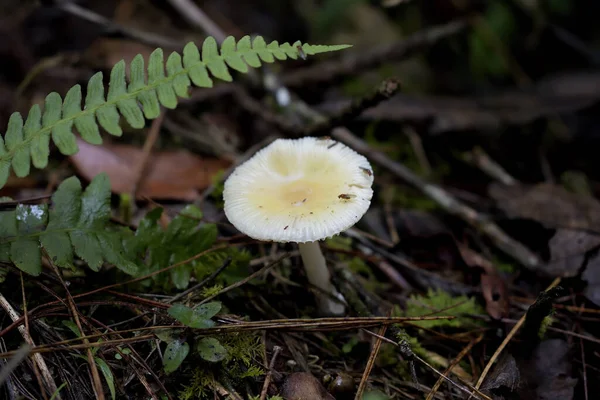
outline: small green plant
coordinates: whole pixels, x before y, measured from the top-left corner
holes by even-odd
[[[213,327],[215,323],[211,320],[221,309],[221,302],[210,302],[193,308],[188,307],[182,304],[175,304],[169,308],[168,314],[186,326],[191,328],[204,329]],[[175,338],[168,336],[164,341],[168,342],[163,359],[165,372],[170,373],[176,370],[189,354],[190,348],[186,338],[181,336]],[[216,338],[210,337],[202,337],[197,340],[195,351],[203,359],[210,362],[217,362],[223,360],[227,355],[227,351]]]
[[[411,295],[406,305],[406,309],[403,314],[412,317],[429,315],[442,316],[457,316],[453,319],[445,319],[421,321],[415,321],[414,324],[425,328],[444,327],[459,327],[476,323],[472,319],[465,316],[471,314],[483,314],[484,310],[480,305],[476,303],[475,298],[470,298],[466,296],[462,296],[452,297],[449,293],[438,289],[434,290],[430,288],[425,296],[419,295]]]
[[[0,262],[13,262],[19,269],[32,275],[39,275],[42,270],[42,249],[46,252],[53,263],[61,268],[73,268],[74,254],[84,260],[91,269],[97,271],[105,261],[110,263],[129,274],[137,273],[137,265],[125,256],[122,240],[122,231],[109,224],[110,214],[110,184],[106,175],[102,174],[95,177],[88,187],[83,191],[79,180],[75,177],[69,178],[62,183],[52,197],[52,206],[43,205],[17,205],[15,210],[0,212]]]
[[[157,208],[149,212],[139,224],[134,236],[125,242],[128,253],[131,258],[144,258],[144,263],[140,266],[139,275],[146,275],[157,271],[166,266],[182,262],[210,248],[214,243],[217,237],[217,227],[213,224],[201,224],[202,213],[196,206],[190,205],[184,208],[169,224],[164,230],[158,222],[163,212],[163,208]],[[172,285],[179,289],[186,289],[192,276],[193,269],[197,264],[199,260],[195,260],[178,266],[165,273],[158,274],[147,280],[146,285],[152,282],[167,290]]]

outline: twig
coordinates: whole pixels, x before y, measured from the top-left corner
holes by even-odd
[[[432,172],[432,168],[428,158],[425,151],[421,138],[414,129],[414,128],[410,126],[405,126],[404,133],[408,138],[411,144],[414,153],[422,169],[425,176],[430,176]]]
[[[66,284],[58,267],[51,261],[50,257],[48,257],[50,264],[65,290],[67,303],[72,317],[82,336],[85,334],[83,327],[79,318],[79,311],[78,311],[74,300]],[[87,357],[92,377],[93,384],[97,400],[105,400],[105,397],[99,372],[91,348],[87,348]],[[82,343],[89,345],[89,341],[85,338]]]
[[[169,0],[170,4],[176,9],[177,9],[183,18],[187,20],[190,24],[198,27],[205,31],[209,35],[214,37],[218,42],[222,42],[226,36],[222,30],[195,4],[189,0]]]
[[[80,6],[70,1],[64,1],[62,2],[58,2],[57,7],[64,11],[96,24],[104,26],[109,31],[117,31],[136,39],[144,43],[152,46],[165,47],[171,49],[181,49],[185,43],[171,39],[149,32],[142,31],[128,27],[122,25],[114,22],[107,18],[90,10]]]
[[[470,396],[477,395],[481,399],[488,400],[492,400],[491,398],[483,393],[477,388],[473,387],[469,382],[466,382],[458,376],[456,377],[466,386],[464,386],[453,381],[439,371],[425,360],[414,353],[407,344],[403,340],[399,343],[379,335],[371,331],[365,329],[364,331],[372,336],[379,337],[384,341],[398,347],[403,354],[408,353],[410,357],[416,359],[440,377],[448,382],[463,392],[470,394]]]
[[[163,110],[157,118],[152,123],[145,140],[142,152],[142,156],[141,158],[135,167],[133,185],[131,192],[132,201],[135,201],[139,193],[140,189],[143,185],[146,178],[147,169],[152,150],[159,135],[165,116],[165,111]]]
[[[588,393],[588,389],[587,368],[583,341],[581,338],[579,341],[580,345],[580,349],[581,359],[583,371],[582,370],[583,380],[584,394],[585,400],[589,400]]]
[[[198,305],[203,304],[223,294],[241,286],[255,278],[261,275],[277,265],[285,259],[290,257],[290,253],[285,253],[271,263],[262,268],[245,278],[223,289],[217,293],[202,300]]]
[[[40,388],[43,398],[47,399],[46,393],[44,387],[48,390],[49,393],[54,393],[57,391],[57,387],[42,355],[33,351],[36,346],[28,330],[25,325],[20,325],[18,329],[25,342],[26,342],[33,355],[32,355],[34,367],[34,371],[39,368],[39,371],[44,379],[44,385]],[[7,299],[0,292],[0,305],[7,313],[12,321],[20,319],[18,312],[14,309]],[[16,356],[24,350],[20,349],[12,356]],[[57,397],[58,400],[61,397]]]
[[[485,367],[475,386],[475,388],[479,389],[494,363],[498,358],[504,349],[516,334],[521,327],[524,323],[526,319],[527,313],[525,313],[514,326],[494,353]],[[561,279],[562,278],[558,277],[549,285],[546,291],[555,287],[560,283]],[[468,400],[470,400],[470,396]]]
[[[198,290],[198,289],[202,287],[214,279],[230,265],[232,261],[232,257],[228,257],[221,266],[210,275],[206,278],[197,284],[178,294],[174,296],[165,303],[170,304],[184,297],[188,294]]]
[[[24,281],[23,275],[22,271],[19,271],[20,276],[21,290],[23,306],[24,328],[28,336],[30,336],[30,328],[29,319],[27,315],[27,302]],[[43,388],[43,382],[42,377],[40,374],[39,368],[37,363],[33,363],[33,369],[41,391],[43,399],[47,399],[47,396]],[[54,381],[52,378],[51,380],[53,383]]]
[[[439,377],[438,379],[427,396],[425,400],[433,400],[434,397],[444,380],[454,367],[460,362],[471,349],[483,339],[483,335],[479,335],[478,337],[473,340],[471,340],[467,346],[451,361],[449,365],[443,373],[443,377]]]
[[[491,158],[489,156],[481,147],[475,147],[472,152],[465,154],[464,159],[468,162],[473,164],[489,176],[506,185],[513,185],[517,183],[516,179],[511,176],[504,168]]]
[[[330,131],[332,129],[354,119],[364,111],[388,99],[400,90],[400,84],[394,77],[383,81],[376,91],[356,101],[336,115],[330,117],[312,125],[303,131],[303,135],[308,136],[318,136]]]
[[[363,394],[366,388],[368,382],[368,378],[373,367],[375,363],[376,358],[378,354],[382,343],[382,339],[387,331],[387,326],[383,325],[385,326],[380,327],[377,338],[375,336],[375,342],[372,349],[368,359],[355,396],[355,400],[360,400],[363,398]],[[389,315],[392,313],[388,313],[388,317]]]
[[[355,75],[360,71],[381,65],[391,60],[398,61],[407,58],[426,47],[431,45],[446,37],[457,34],[466,27],[465,21],[458,20],[447,24],[416,32],[400,42],[376,48],[372,50],[353,53],[342,59],[318,63],[310,67],[293,71],[282,76],[281,81],[284,85],[291,87],[298,87],[311,83],[328,82],[344,76]]]
[[[272,377],[274,365],[277,358],[279,354],[283,349],[282,347],[278,346],[273,346],[273,354],[271,360],[269,364],[267,373],[264,381],[259,400],[265,400],[267,395],[269,385]]]

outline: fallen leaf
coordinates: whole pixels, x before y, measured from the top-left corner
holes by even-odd
[[[569,354],[569,347],[566,341],[559,339],[550,339],[541,342],[535,349],[531,358],[520,366],[521,375],[527,384],[520,391],[521,398],[526,399],[553,400],[571,400],[574,396],[574,388],[578,380],[572,377],[572,367]]]
[[[508,316],[509,308],[509,298],[505,281],[497,274],[491,274],[485,273],[481,275],[481,290],[486,303],[486,310],[491,317],[495,319],[499,319]]]
[[[199,190],[203,190],[210,185],[212,176],[220,170],[229,167],[230,162],[214,158],[202,158],[184,150],[177,151],[165,151],[152,153],[148,161],[146,173],[138,192],[138,198],[146,197],[156,199],[174,199],[186,201],[192,201],[197,198]],[[79,152],[70,157],[80,175],[89,180],[103,172],[110,176],[111,190],[115,193],[130,193],[135,185],[137,166],[143,156],[142,149],[131,145],[119,145],[107,144],[100,146],[91,145],[78,138]]]
[[[515,358],[510,353],[506,353],[500,357],[500,358],[490,373],[483,382],[481,389],[488,392],[493,392],[498,391],[503,388],[508,388],[511,392],[516,390],[518,388],[520,381],[520,372]]]
[[[600,225],[600,203],[593,197],[571,193],[559,186],[544,183],[533,186],[492,184],[489,189],[489,194],[496,202],[498,207],[504,211],[511,218],[521,218],[534,220],[548,228],[596,231]]]
[[[581,279],[587,282],[587,285],[583,292],[587,299],[599,306],[600,306],[600,252],[595,252],[589,259],[585,269],[582,274]]]
[[[586,258],[586,253],[600,245],[600,236],[592,234],[587,232],[567,229],[558,229],[555,234],[550,240],[548,245],[550,250],[550,260],[545,267],[545,271],[552,276],[570,277],[577,276]]]
[[[481,389],[489,394],[495,399],[561,400],[573,400],[575,386],[578,380],[572,377],[572,365],[570,359],[568,343],[561,339],[549,339],[539,343],[528,358],[519,357],[520,352],[514,355],[508,354],[501,357],[495,367],[482,384]]]
[[[486,310],[491,317],[495,319],[499,319],[508,315],[510,305],[507,287],[505,281],[498,273],[492,262],[485,258],[480,254],[461,244],[457,243],[458,248],[463,259],[468,266],[472,268],[479,267],[484,271],[481,275],[480,280],[480,284],[483,296],[486,302]]]

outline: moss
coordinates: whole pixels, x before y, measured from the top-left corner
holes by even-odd
[[[227,356],[223,361],[216,363],[211,363],[199,360],[185,363],[196,366],[191,373],[189,384],[180,390],[178,398],[182,400],[210,399],[213,393],[212,389],[216,382],[230,382],[236,384],[245,379],[261,376],[265,373],[258,360],[261,350],[260,335],[255,332],[237,332],[218,336],[218,340],[227,349]]]
[[[555,320],[552,314],[547,316],[543,319],[538,332],[538,337],[539,337],[541,341],[545,336],[548,328],[553,324]]]
[[[451,319],[445,319],[421,321],[415,321],[414,324],[425,328],[446,327],[452,327],[456,328],[470,325],[474,325],[482,323],[465,316],[471,314],[484,314],[484,309],[472,297],[462,296],[453,297],[446,291],[429,289],[426,295],[411,295],[406,305],[406,309],[403,315],[412,317],[429,315],[438,316],[454,316],[457,318]]]

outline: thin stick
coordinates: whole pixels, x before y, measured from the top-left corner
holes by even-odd
[[[117,31],[155,47],[162,47],[170,49],[181,49],[185,43],[149,32],[142,31],[128,27],[122,25],[114,22],[107,18],[90,10],[72,2],[62,1],[64,2],[57,2],[56,7],[57,7],[66,12],[93,23],[104,26],[109,31]]]
[[[188,294],[198,290],[198,289],[202,287],[214,279],[231,264],[233,258],[228,257],[220,267],[209,276],[197,284],[182,292],[170,299],[165,302],[168,304],[170,304],[184,297]]]
[[[178,10],[182,17],[186,19],[189,23],[198,27],[205,31],[209,35],[214,37],[218,42],[222,42],[225,38],[225,33],[221,30],[219,26],[214,23],[196,4],[189,0],[169,0],[172,6]]]
[[[163,110],[157,118],[153,120],[147,136],[145,140],[142,152],[142,158],[135,167],[134,176],[134,183],[131,191],[132,197],[132,201],[135,201],[139,193],[140,189],[143,185],[146,178],[146,174],[151,153],[158,137],[165,117],[165,111]]]
[[[478,389],[474,387],[468,382],[464,381],[463,379],[458,376],[456,377],[466,386],[464,386],[453,381],[446,376],[440,372],[434,367],[422,358],[415,354],[409,348],[410,355],[427,367],[441,378],[453,385],[460,390],[472,396],[476,395],[482,399],[487,400],[492,400],[491,398],[483,393]],[[401,348],[406,346],[399,344],[399,343],[379,335],[371,331],[364,329],[365,332],[373,336],[378,337],[382,340],[395,346]]]
[[[471,349],[483,339],[483,335],[480,334],[478,337],[473,340],[471,340],[467,346],[452,360],[443,374],[436,382],[427,396],[426,400],[433,400],[436,393],[439,388],[443,382],[445,378],[451,371],[465,356]]]
[[[24,340],[31,349],[34,367],[34,372],[38,367],[44,380],[44,384],[49,393],[57,393],[57,387],[47,366],[41,354],[33,352],[33,350],[36,346],[28,331],[24,325],[20,325],[18,329]],[[4,296],[0,292],[0,307],[1,305],[13,321],[20,319],[20,316]],[[43,384],[40,389],[45,400],[47,399]],[[18,354],[23,350],[17,350],[14,355]]]
[[[198,305],[203,304],[223,294],[241,286],[255,278],[261,275],[272,268],[277,265],[286,258],[290,257],[290,253],[285,253],[270,264],[262,268],[245,278],[223,289],[219,292],[202,300]]]
[[[491,369],[494,363],[498,358],[504,349],[516,334],[520,328],[524,323],[526,319],[527,313],[525,313],[513,327],[506,337],[497,349],[485,367],[475,386],[475,388],[479,389],[485,378]],[[561,279],[562,278],[558,277],[547,287],[546,291],[556,286],[560,283]],[[468,400],[471,398],[470,396]]]
[[[464,155],[464,160],[474,165],[492,178],[506,185],[513,185],[517,183],[517,180],[513,177],[499,164],[494,160],[480,147],[475,147],[472,151]]]
[[[21,290],[23,306],[24,328],[28,336],[30,336],[30,330],[29,319],[27,315],[27,307],[26,294],[24,284],[24,280],[22,271],[18,271],[20,272],[20,276]],[[47,400],[47,395],[44,389],[43,381],[38,366],[34,361],[33,366],[34,373],[38,382],[43,398]]]
[[[54,271],[61,283],[66,293],[67,304],[72,317],[82,336],[85,335],[81,322],[79,318],[79,314],[74,300],[69,291],[60,271],[52,261],[48,258],[49,261]],[[101,380],[98,368],[95,362],[93,353],[91,348],[87,348],[87,356],[88,362],[91,372],[94,389],[98,400],[105,400],[105,397]],[[85,338],[83,341],[84,345],[89,345],[89,341]]]
[[[273,354],[271,360],[269,364],[267,373],[264,381],[259,400],[265,400],[267,395],[268,389],[272,376],[274,364],[279,354],[283,349],[282,347],[278,346],[273,346]]]
[[[387,331],[387,324],[379,328],[378,336],[375,337],[375,341],[364,371],[355,396],[355,400],[361,400],[367,385],[369,376],[375,363],[376,358],[378,354],[382,343],[382,339]],[[390,316],[391,312],[387,314]]]

